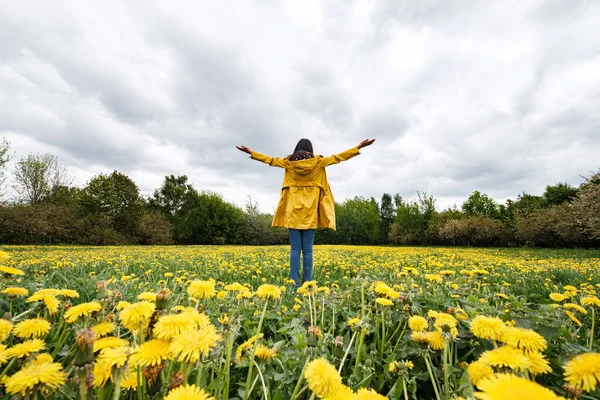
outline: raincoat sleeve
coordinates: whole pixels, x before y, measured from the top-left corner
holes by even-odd
[[[255,160],[259,161],[274,167],[286,168],[288,166],[288,162],[286,159],[282,158],[272,157],[253,151],[250,157]]]
[[[340,153],[332,156],[324,157],[320,160],[321,162],[321,166],[326,167],[330,165],[337,164],[343,161],[346,161],[360,154],[357,146]]]

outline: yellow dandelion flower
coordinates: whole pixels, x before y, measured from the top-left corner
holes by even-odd
[[[89,316],[93,313],[102,310],[102,305],[97,302],[87,302],[89,303],[84,303],[74,306],[70,308],[65,312],[64,317],[67,323],[74,323],[78,319],[83,316]]]
[[[51,355],[47,353],[39,353],[31,362],[31,363],[36,365],[48,363],[52,363],[53,359]]]
[[[5,350],[7,346],[2,344],[0,344],[0,366],[7,362],[8,358],[9,359],[5,352]]]
[[[29,292],[28,289],[20,287],[7,287],[0,292],[2,293],[11,296],[20,297],[27,296]]]
[[[216,294],[215,285],[214,281],[195,280],[190,283],[187,289],[187,293],[191,296],[196,299],[206,299],[214,297]]]
[[[7,320],[0,318],[0,343],[4,341],[9,335],[13,328],[13,326],[11,322]]]
[[[429,324],[426,318],[419,316],[411,316],[408,321],[408,325],[411,330],[415,332],[420,332],[428,330]]]
[[[600,353],[585,353],[577,356],[570,360],[564,367],[564,372],[565,380],[570,384],[587,392],[591,392],[595,390],[597,385],[600,380]]]
[[[142,292],[144,293],[140,293],[137,297],[137,300],[143,301],[156,302],[157,295],[156,293],[146,292]]]
[[[93,387],[96,388],[103,386],[108,382],[111,377],[112,373],[112,367],[106,363],[102,363],[98,361],[96,361],[93,366]]]
[[[37,291],[27,299],[27,302],[32,302],[43,301],[46,296],[56,296],[59,290],[51,288],[47,288],[45,289],[41,289]]]
[[[95,333],[97,338],[100,338],[106,336],[106,335],[114,333],[114,332],[116,328],[115,324],[112,322],[103,322],[91,327],[91,330]]]
[[[45,363],[41,364],[30,364],[26,365],[12,376],[4,378],[3,382],[5,387],[6,393],[13,395],[19,394],[24,397],[36,391],[40,391],[45,394],[50,394],[65,383],[66,375],[62,370],[62,365],[58,363]]]
[[[152,316],[155,311],[156,304],[144,301],[131,304],[120,311],[119,318],[122,324],[130,331],[136,331],[140,329],[145,329],[148,325]]]
[[[277,286],[269,284],[264,284],[260,286],[259,286],[256,292],[257,296],[264,299],[272,299],[276,300],[280,298],[281,292],[281,290]]]
[[[173,338],[170,347],[170,352],[178,361],[182,362],[193,363],[199,361],[202,357],[206,357],[210,352],[218,343],[221,339],[221,335],[217,333],[217,331],[214,325],[210,324],[198,330],[193,330],[187,331]]]
[[[262,344],[258,344],[256,348],[256,352],[255,354],[259,359],[266,360],[271,360],[275,357],[277,350],[276,348],[270,348]]]
[[[393,305],[393,302],[390,300],[386,298],[377,298],[375,302],[383,306],[385,306],[384,307]]]
[[[52,315],[57,314],[60,303],[56,296],[50,295],[46,295],[42,299],[46,308],[47,308],[50,314]]]
[[[428,280],[434,283],[441,283],[443,282],[443,278],[441,275],[435,274],[426,274],[425,277]]]
[[[24,271],[21,270],[16,268],[5,266],[0,266],[0,273],[3,273],[9,275],[16,275],[20,276],[24,275]]]
[[[347,325],[352,328],[361,322],[361,319],[356,317],[352,318],[347,321]]]
[[[537,351],[533,351],[526,354],[529,359],[531,363],[531,367],[528,368],[529,372],[535,375],[539,375],[548,373],[553,371],[549,365],[549,362],[545,358],[543,354]]]
[[[118,369],[123,367],[127,362],[131,350],[127,347],[119,347],[117,348],[106,348],[101,351],[94,365],[94,376],[93,387],[99,387],[104,386],[111,377],[114,368]]]
[[[200,313],[196,310],[191,307],[189,307],[185,309],[185,311],[181,314],[192,320],[196,323],[196,327],[200,329],[210,324],[210,319],[204,313]]]
[[[430,335],[430,332],[422,331],[420,332],[413,332],[411,335],[411,339],[417,343],[424,344],[429,344]]]
[[[31,339],[15,345],[13,347],[9,348],[4,351],[5,355],[9,358],[21,358],[28,357],[32,354],[40,351],[45,348],[45,342],[39,339]]]
[[[145,367],[159,365],[165,360],[168,360],[172,358],[169,350],[170,342],[156,339],[152,339],[144,343],[137,348],[135,353],[131,355],[130,360],[131,364],[136,367],[139,366]]]
[[[105,337],[94,341],[93,347],[93,351],[96,352],[106,348],[115,348],[127,346],[129,344],[127,340],[116,337],[111,336]]]
[[[581,304],[585,306],[593,306],[600,307],[600,299],[599,299],[595,297],[591,296],[589,297],[585,297],[581,299]]]
[[[480,381],[486,378],[491,377],[494,373],[493,369],[487,364],[480,361],[475,361],[468,365],[467,370],[470,378],[473,385],[477,386]]]
[[[571,303],[565,303],[564,305],[563,303],[563,308],[569,309],[573,309],[585,315],[587,315],[587,310],[581,306],[577,304]]]
[[[484,352],[479,359],[481,362],[497,368],[507,367],[515,371],[519,371],[527,369],[531,367],[531,363],[527,356],[517,349],[509,346],[505,346]]]
[[[561,302],[567,299],[567,296],[564,295],[559,293],[551,293],[549,296],[550,299],[557,302]]]
[[[253,336],[243,343],[239,345],[236,351],[236,361],[237,363],[241,363],[246,360],[246,351],[252,348],[255,342],[264,336],[261,332],[258,336]]]
[[[157,339],[166,340],[170,340],[180,334],[188,331],[194,329],[196,325],[195,321],[186,314],[180,313],[181,314],[167,315],[161,317],[154,326],[153,330],[153,334]]]
[[[504,337],[503,342],[512,347],[520,349],[527,352],[534,351],[543,352],[547,347],[547,341],[538,333],[530,329],[514,327],[507,327]]]
[[[360,388],[351,398],[351,400],[387,400],[387,397],[384,396],[377,393],[372,389]]]
[[[582,323],[573,313],[567,310],[565,310],[565,313],[570,319],[572,321],[577,325],[580,327],[582,327],[583,324]]]
[[[33,319],[27,319],[22,321],[15,325],[13,332],[14,335],[20,338],[26,339],[31,338],[39,338],[45,336],[49,332],[51,325],[47,320],[40,318],[35,318]]]
[[[307,366],[304,375],[310,389],[314,393],[320,398],[325,398],[331,396],[342,384],[342,379],[335,367],[326,360],[321,357],[310,362]]]
[[[502,320],[496,317],[490,317],[479,315],[474,318],[471,322],[470,327],[471,332],[477,337],[481,339],[487,339],[491,340],[502,341],[506,330],[506,326]]]
[[[119,301],[115,308],[118,312],[119,311],[125,308],[130,305],[130,303],[126,301]]]
[[[207,393],[201,388],[194,385],[188,385],[186,384],[171,390],[163,400],[214,400],[214,398]]]
[[[556,400],[563,399],[550,390],[538,384],[527,379],[507,374],[498,374],[483,380],[478,384],[478,389],[482,391],[474,394],[476,398],[482,400],[498,400],[502,399],[521,400],[528,400],[532,399],[539,400]]]
[[[341,384],[334,389],[327,397],[323,398],[325,400],[346,400],[353,399],[354,393],[351,388],[348,387],[342,384]]]
[[[69,289],[61,289],[56,292],[57,297],[58,296],[61,296],[71,298],[79,298],[79,294],[77,291]]]
[[[430,348],[434,350],[440,350],[444,349],[445,345],[445,340],[443,335],[441,331],[436,331],[432,332],[429,332],[429,337],[428,339]]]

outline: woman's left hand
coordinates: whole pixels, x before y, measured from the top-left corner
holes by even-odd
[[[365,139],[356,147],[359,149],[360,149],[364,147],[369,146],[376,140],[374,139]]]
[[[248,154],[251,154],[252,152],[252,150],[245,146],[236,146],[237,149]]]

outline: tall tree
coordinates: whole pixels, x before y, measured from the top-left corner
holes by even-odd
[[[197,194],[192,185],[188,183],[188,177],[184,175],[177,176],[173,175],[170,175],[165,177],[163,184],[159,189],[155,190],[153,196],[149,200],[149,207],[160,212],[171,221],[179,213],[189,197]]]
[[[80,201],[83,208],[89,213],[108,217],[114,229],[121,234],[126,237],[132,238],[136,236],[143,211],[143,205],[138,188],[134,181],[127,176],[115,170],[110,175],[100,174],[91,179],[87,185],[83,190]]]
[[[492,218],[499,218],[500,216],[498,205],[495,200],[489,197],[488,195],[480,193],[479,191],[474,191],[464,203],[463,202],[462,208],[463,212],[470,215],[485,215]]]
[[[30,154],[26,158],[22,158],[15,166],[14,176],[15,180],[14,184],[14,188],[20,200],[26,203],[34,204],[39,202],[52,193],[55,188],[61,186],[67,186],[71,183],[72,179],[67,173],[65,165],[59,163],[56,156],[49,154]]]
[[[572,200],[576,197],[578,192],[577,188],[571,186],[567,183],[559,183],[555,185],[548,185],[543,195],[544,199],[548,206],[559,205]]]
[[[379,234],[381,243],[387,243],[392,224],[394,220],[394,208],[392,202],[392,198],[390,194],[384,193],[382,196],[381,203],[379,209]]]

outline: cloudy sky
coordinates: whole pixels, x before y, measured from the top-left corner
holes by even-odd
[[[380,197],[384,191],[412,199],[419,190],[436,196],[439,208],[461,202],[474,190],[481,190],[501,202],[522,192],[542,193],[546,184],[565,181],[575,185],[600,166],[600,4],[597,0],[497,1],[454,0],[250,1],[129,1],[125,2],[0,0],[0,135],[10,141],[17,158],[32,152],[53,153],[65,164],[80,186],[94,175],[116,169],[132,177],[144,193],[150,194],[168,174],[186,174],[196,188],[217,191],[229,200],[241,205],[249,194],[265,211],[272,211],[277,202],[283,172],[252,161],[233,147],[240,144],[273,156],[287,156],[301,137],[311,138],[318,154],[330,155],[356,145],[364,138],[378,139],[357,158],[327,170],[336,201],[357,195]]]

